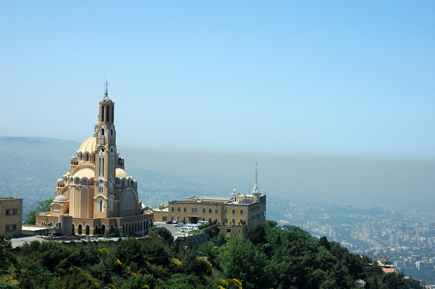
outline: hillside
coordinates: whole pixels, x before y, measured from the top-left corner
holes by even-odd
[[[355,280],[361,279],[368,284],[364,288],[419,288],[419,282],[412,279],[404,280],[402,274],[386,274],[367,257],[349,253],[347,249],[334,242],[328,242],[326,238],[314,239],[298,228],[294,231],[286,231],[281,228],[273,228],[258,226],[250,231],[248,238],[231,238],[220,247],[214,247],[214,243],[224,236],[220,234],[210,241],[201,245],[198,252],[193,248],[164,244],[150,232],[148,240],[141,241],[133,238],[119,240],[115,243],[95,242],[74,243],[70,245],[56,242],[34,242],[21,246],[19,258],[7,251],[7,241],[1,238],[1,253],[3,262],[0,266],[0,287],[5,288],[138,288],[256,288],[356,288]]]

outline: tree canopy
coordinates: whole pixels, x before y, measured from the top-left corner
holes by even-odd
[[[353,254],[336,242],[330,242],[325,238],[317,240],[298,228],[293,231],[284,230],[279,227],[257,226],[258,231],[251,231],[248,238],[233,237],[227,242],[222,242],[223,234],[202,244],[199,249],[161,242],[157,234],[147,239],[125,238],[113,243],[109,242],[81,242],[77,243],[43,242],[36,241],[22,245],[18,257],[10,252],[11,247],[10,238],[0,235],[0,288],[162,288],[213,288],[217,289],[296,288],[355,288],[355,280],[361,279],[366,282],[365,288],[374,289],[414,289],[421,283],[412,279],[405,280],[403,274],[385,273],[368,257]],[[219,240],[218,248],[214,242]],[[155,230],[163,234],[163,230]]]

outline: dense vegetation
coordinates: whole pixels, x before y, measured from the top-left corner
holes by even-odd
[[[0,237],[0,274],[0,288],[160,288],[355,288],[355,279],[364,279],[367,283],[365,288],[419,288],[415,280],[403,280],[403,274],[386,274],[367,257],[352,254],[335,242],[330,242],[324,237],[319,240],[314,239],[298,228],[293,231],[288,231],[275,227],[272,222],[266,226],[258,226],[249,231],[249,238],[230,238],[226,243],[222,233],[210,241],[201,245],[198,253],[193,248],[165,244],[156,236],[157,229],[148,240],[142,241],[135,238],[121,239],[117,243],[101,242],[85,242],[68,244],[57,242],[33,242],[22,246],[17,256],[9,252],[11,242],[3,236]],[[214,242],[223,244],[216,248]]]

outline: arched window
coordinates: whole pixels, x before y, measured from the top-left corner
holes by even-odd
[[[104,206],[103,207],[104,203],[103,197],[102,199],[101,197],[97,199],[97,211],[102,212],[103,212]]]
[[[133,207],[133,195],[131,193],[127,193],[123,195],[122,200],[122,209],[132,209]]]
[[[110,198],[109,201],[109,211],[112,212],[113,212],[114,203],[113,198]]]

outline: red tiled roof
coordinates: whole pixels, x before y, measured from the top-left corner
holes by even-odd
[[[396,273],[396,270],[393,268],[383,267],[382,269],[384,273]]]

